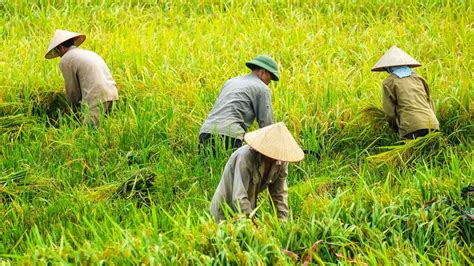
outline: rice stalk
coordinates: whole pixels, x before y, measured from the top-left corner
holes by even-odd
[[[403,140],[401,145],[379,147],[387,151],[366,157],[366,160],[378,167],[385,165],[396,166],[406,165],[420,158],[429,159],[438,159],[443,154],[443,150],[447,147],[447,141],[440,132],[435,132],[413,140]]]
[[[51,119],[57,119],[60,113],[68,113],[70,108],[63,91],[51,91],[39,90],[34,92],[30,97],[32,108],[32,113],[36,115],[45,115]]]
[[[121,183],[109,183],[111,184],[107,184],[89,189],[86,195],[91,200],[95,202],[106,200],[112,197],[117,189],[119,188],[120,184]]]
[[[25,170],[19,170],[21,171],[14,172],[5,176],[1,177],[0,178],[0,184],[2,184],[4,182],[3,186],[7,186],[7,185],[20,180],[24,180],[27,174],[27,171]]]
[[[0,115],[6,116],[7,115],[13,115],[17,114],[21,111],[24,106],[24,104],[20,102],[0,102]]]
[[[363,122],[366,124],[370,125],[374,130],[378,130],[382,128],[387,122],[387,117],[382,109],[374,105],[369,105],[361,110],[359,118],[361,122]]]
[[[4,116],[0,117],[0,134],[4,134],[11,133],[15,132],[19,130],[24,126],[32,122],[32,119],[31,119],[27,117],[23,114],[20,114],[16,115]]]
[[[14,172],[0,178],[0,203],[4,201],[11,201],[18,197],[18,195],[24,191],[26,186],[25,179],[27,175],[27,170],[19,170],[21,171]]]
[[[223,1],[207,4],[202,1],[109,1],[40,1],[0,1],[0,16],[4,21],[0,36],[5,60],[0,60],[0,102],[20,103],[6,106],[0,116],[22,114],[41,122],[68,110],[54,107],[55,99],[63,97],[63,79],[57,65],[60,59],[48,60],[40,59],[57,25],[87,34],[89,39],[81,46],[101,55],[111,70],[120,90],[120,102],[104,127],[92,132],[73,123],[61,123],[60,128],[48,128],[39,122],[29,126],[20,139],[4,138],[0,150],[0,169],[22,169],[23,164],[29,166],[28,184],[22,192],[9,185],[3,188],[14,196],[14,200],[0,206],[0,257],[14,264],[198,264],[235,264],[286,265],[295,261],[279,252],[281,248],[299,255],[296,263],[301,263],[315,240],[341,243],[334,251],[323,245],[313,252],[309,263],[350,264],[350,258],[373,265],[447,264],[464,265],[472,262],[473,224],[460,219],[457,212],[440,204],[428,215],[419,203],[446,194],[459,202],[459,188],[472,182],[472,64],[470,59],[472,8],[469,1],[365,1],[360,6],[349,1],[252,1]],[[317,162],[311,156],[301,163],[290,165],[288,178],[290,213],[288,221],[280,223],[273,214],[270,201],[262,197],[256,229],[251,221],[216,224],[210,216],[208,206],[228,157],[220,156],[204,164],[196,154],[199,127],[212,106],[223,83],[230,77],[246,74],[245,61],[260,53],[270,53],[281,66],[282,81],[270,84],[275,121],[284,121],[303,145],[321,155]],[[374,147],[400,145],[397,134],[391,132],[379,109],[370,108],[361,114],[363,107],[380,102],[380,84],[387,74],[370,72],[371,67],[391,44],[396,44],[427,64],[417,69],[432,89],[441,129],[450,145],[440,158],[450,158],[448,163],[434,165],[425,160],[414,169],[394,169],[374,168],[363,158],[381,151]],[[153,207],[139,208],[148,190],[153,196]],[[166,178],[156,177],[155,185],[147,185],[146,176],[166,172]],[[153,172],[134,170],[151,164]],[[414,170],[417,180],[403,179]],[[16,186],[23,184],[21,179],[12,183]]]

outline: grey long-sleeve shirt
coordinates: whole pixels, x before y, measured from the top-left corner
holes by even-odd
[[[250,214],[256,207],[258,194],[268,187],[269,192],[277,210],[278,217],[282,219],[286,219],[288,215],[288,188],[287,184],[288,166],[288,162],[276,162],[272,164],[267,175],[264,175],[264,166],[261,153],[260,154],[247,145],[236,150],[233,154],[232,154],[225,167],[219,184],[212,199],[210,210],[211,214],[219,221],[225,219],[224,213],[222,209],[223,204],[227,204],[232,209],[236,211],[240,209],[244,214]]]
[[[256,119],[260,127],[265,127],[274,123],[273,112],[271,98],[271,92],[268,86],[254,74],[250,74],[231,79],[226,82],[220,92],[214,106],[201,128],[200,133],[208,133],[228,136],[233,138],[242,139],[246,131],[252,124],[255,119]]]
[[[100,56],[93,52],[72,46],[63,56],[59,64],[60,69],[64,78],[66,94],[68,100],[71,104],[78,105],[79,103],[86,104],[92,107],[97,105],[98,102],[114,101],[119,99],[115,81],[113,79],[109,69],[106,64]]]

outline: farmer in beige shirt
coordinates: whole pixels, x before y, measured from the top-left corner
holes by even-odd
[[[288,166],[288,162],[294,162],[302,160],[305,157],[303,152],[283,123],[277,123],[246,134],[244,137],[247,144],[238,149],[232,154],[225,167],[222,177],[211,202],[210,211],[214,218],[218,221],[226,219],[226,213],[240,212],[248,216],[254,211],[257,206],[257,202],[258,194],[267,188],[280,219],[286,219],[288,215],[288,188],[287,184]]]
[[[391,127],[399,132],[400,137],[404,139],[414,139],[425,135],[430,132],[439,130],[439,124],[435,114],[435,109],[431,99],[428,85],[425,80],[410,68],[422,65],[398,47],[394,46],[375,64],[371,71],[386,71],[391,74],[383,82],[383,106],[384,112],[388,118]]]
[[[77,47],[86,39],[85,35],[76,33],[57,29],[49,45],[45,58],[50,59],[59,56],[61,59],[59,66],[63,76],[65,84],[66,97],[69,103],[74,106],[80,106],[86,112],[85,119],[86,123],[98,128],[101,108],[105,113],[109,112],[114,101],[118,100],[118,93],[114,79],[113,79],[109,69],[103,59],[95,53],[87,50],[81,49]]]

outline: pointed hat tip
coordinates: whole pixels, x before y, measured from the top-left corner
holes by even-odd
[[[283,122],[278,122],[280,123],[273,124],[245,134],[244,138],[248,145],[258,152],[270,158],[281,161],[290,162],[296,162],[304,159],[304,153]]]
[[[45,56],[46,59],[51,59],[58,56],[58,55],[54,50],[57,46],[63,42],[73,38],[75,38],[75,40],[74,45],[77,46],[81,45],[84,41],[86,39],[86,35],[81,33],[73,32],[65,30],[60,29],[56,29],[50,42],[47,49]]]
[[[372,68],[371,71],[385,71],[388,67],[401,66],[408,66],[412,68],[421,66],[421,64],[407,53],[395,45],[393,45],[378,61]]]

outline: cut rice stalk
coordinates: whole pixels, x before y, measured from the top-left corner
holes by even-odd
[[[3,134],[15,132],[19,130],[23,125],[28,124],[32,122],[32,119],[29,118],[22,114],[7,116],[0,117],[0,134]]]
[[[378,154],[372,155],[366,158],[369,162],[379,167],[383,165],[399,166],[407,164],[421,158],[438,158],[442,153],[443,149],[447,146],[447,142],[440,132],[435,132],[413,140],[406,140],[400,141],[401,145],[387,146],[380,148],[387,150]]]

